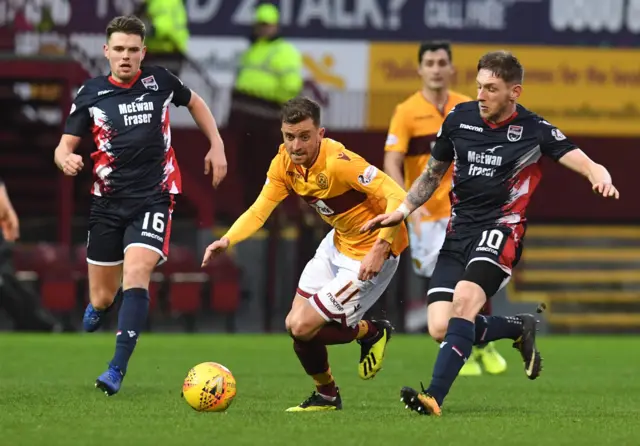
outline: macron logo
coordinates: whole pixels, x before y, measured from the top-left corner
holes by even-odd
[[[482,127],[474,126],[462,123],[461,123],[459,127],[462,129],[464,129],[482,133],[483,132],[483,128]]]

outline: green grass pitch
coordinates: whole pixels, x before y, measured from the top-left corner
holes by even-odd
[[[538,341],[545,361],[542,377],[532,382],[525,377],[519,354],[505,341],[497,345],[511,366],[505,375],[458,378],[447,400],[442,419],[426,417],[405,410],[398,397],[403,384],[418,387],[421,380],[427,385],[438,346],[425,336],[396,336],[390,343],[384,368],[373,381],[361,381],[357,375],[358,345],[330,347],[331,366],[343,396],[343,412],[306,413],[284,413],[285,408],[300,403],[313,389],[311,380],[304,373],[293,352],[290,339],[280,335],[171,335],[149,334],[142,335],[121,392],[110,399],[94,388],[94,380],[105,368],[113,350],[114,336],[101,334],[71,335],[37,335],[1,334],[0,339],[0,445],[92,446],[239,445],[396,445],[540,445],[619,445],[640,443],[640,337],[545,337]],[[204,361],[218,361],[231,369],[237,379],[238,395],[229,410],[221,414],[196,413],[180,399],[181,383],[190,367]]]

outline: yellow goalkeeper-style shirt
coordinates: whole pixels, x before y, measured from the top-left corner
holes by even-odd
[[[395,210],[405,199],[406,193],[393,179],[358,155],[346,149],[341,143],[325,137],[321,143],[318,157],[312,166],[307,169],[292,162],[283,144],[272,161],[267,174],[267,180],[259,196],[252,206],[236,221],[225,235],[233,245],[249,237],[260,228],[277,205],[291,193],[297,194],[319,213],[322,219],[335,229],[334,243],[338,251],[354,260],[362,260],[378,238],[388,241],[391,245],[391,254],[398,256],[408,245],[408,234],[404,223],[393,227],[383,228],[372,233],[359,233],[363,224],[377,215]]]

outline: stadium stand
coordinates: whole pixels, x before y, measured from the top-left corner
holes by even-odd
[[[525,302],[541,302],[546,304],[546,319],[552,328],[559,331],[565,331],[609,329],[624,330],[635,328],[640,324],[640,229],[634,226],[546,226],[531,226],[527,234],[528,247],[524,251],[522,262],[516,270],[509,296],[511,300]]]

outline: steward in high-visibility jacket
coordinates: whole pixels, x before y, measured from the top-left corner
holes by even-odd
[[[300,52],[290,43],[278,34],[279,11],[273,4],[262,4],[256,8],[254,19],[254,28],[250,46],[242,55],[240,59],[233,91],[228,126],[236,142],[237,153],[242,161],[238,163],[240,177],[244,191],[244,209],[251,205],[261,190],[270,162],[282,141],[280,118],[280,108],[283,103],[299,95],[303,89],[302,60]]]
[[[262,4],[256,9],[254,30],[249,48],[243,53],[240,59],[234,89],[241,96],[251,97],[272,103],[271,108],[279,110],[280,105],[299,94],[303,88],[302,67],[302,58],[300,52],[290,43],[278,34],[278,27],[279,13],[276,7],[270,4]]]
[[[155,54],[168,53],[172,54],[179,53],[184,55],[187,51],[187,47],[190,35],[188,27],[188,18],[186,9],[183,0],[146,0],[146,15],[151,25],[152,29],[145,41],[147,51]]]
[[[278,36],[271,38],[258,38],[242,55],[235,84],[235,90],[243,93],[280,104],[298,95],[303,87],[302,68],[302,60],[299,51],[290,43]]]

